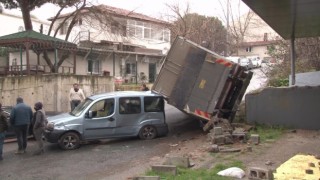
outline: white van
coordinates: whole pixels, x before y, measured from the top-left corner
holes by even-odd
[[[118,92],[113,92],[96,95],[87,98],[71,112],[54,116],[48,118],[50,130],[46,130],[45,135],[47,141],[51,143],[58,143],[61,148],[65,150],[71,150],[80,147],[81,142],[86,141],[110,138],[131,137],[137,136],[143,139],[152,139],[158,136],[165,136],[168,132],[168,127],[165,120],[164,105],[164,100],[163,96],[147,91],[142,92],[134,91],[120,91]]]

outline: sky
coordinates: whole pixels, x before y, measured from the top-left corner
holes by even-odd
[[[188,2],[190,6],[191,12],[197,13],[201,15],[219,17],[222,21],[225,19],[221,4],[225,5],[228,0],[90,0],[95,4],[105,4],[107,5],[134,11],[140,13],[157,18],[161,18],[165,20],[166,15],[172,13],[165,4],[174,5],[179,4],[179,8],[180,7],[184,8]],[[47,19],[54,16],[58,9],[51,4],[47,4],[43,6],[34,10],[32,13],[40,19]],[[240,12],[244,13],[248,11],[248,7],[241,2],[241,8]],[[233,7],[237,7],[239,0],[230,0]],[[226,6],[224,9],[226,10]]]

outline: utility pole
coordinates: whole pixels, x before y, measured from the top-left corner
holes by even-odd
[[[230,54],[228,53],[229,49],[229,16],[230,12],[229,14],[230,8],[229,10],[230,4],[230,0],[227,0],[227,18],[226,16],[227,21],[227,25],[226,29],[227,27],[226,39],[226,43],[225,48],[226,46],[224,56],[226,57]]]

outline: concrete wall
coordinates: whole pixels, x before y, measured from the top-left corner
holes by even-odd
[[[245,99],[246,107],[246,115],[247,121],[251,123],[256,122],[264,124],[277,125],[281,125],[287,127],[293,128],[310,129],[320,129],[320,86],[315,87],[305,86],[303,87],[279,88],[269,88],[265,89],[259,93],[246,95]]]
[[[85,96],[89,96],[95,94],[114,91],[114,84],[111,77],[95,76],[66,75],[53,74],[52,75],[32,76],[21,76],[0,78],[0,91],[1,103],[5,106],[14,106],[16,103],[16,98],[19,96],[23,98],[25,103],[26,103],[33,107],[34,103],[39,101],[43,102],[45,110],[47,111],[70,112],[70,106],[68,97],[70,89],[75,82],[79,83],[80,87],[84,90]]]

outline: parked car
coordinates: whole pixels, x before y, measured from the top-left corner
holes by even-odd
[[[168,127],[165,120],[164,105],[164,100],[163,96],[153,93],[150,91],[141,92],[135,91],[120,91],[114,92],[94,95],[87,98],[71,112],[49,117],[48,118],[49,123],[45,135],[48,142],[53,143],[58,143],[61,148],[65,150],[72,150],[80,147],[82,141],[87,141],[111,138],[132,137],[138,136],[142,139],[152,139],[158,136],[165,136],[168,132]]]
[[[257,68],[255,67],[261,67],[262,61],[262,59],[258,56],[251,56],[247,57],[249,60],[251,60],[253,67]]]
[[[7,116],[7,120],[9,124],[9,128],[5,135],[6,140],[7,139],[11,138],[15,138],[15,133],[13,128],[10,124],[10,115],[12,108],[12,106],[2,106],[3,111],[4,111]],[[33,136],[33,126],[32,123],[29,127],[28,136]]]
[[[238,63],[239,65],[241,58],[242,57],[234,56],[230,56],[225,59],[227,59],[235,63]]]
[[[246,70],[249,70],[253,68],[254,67],[252,61],[250,59],[246,58],[241,58],[240,61],[240,66],[242,66],[246,68]]]

